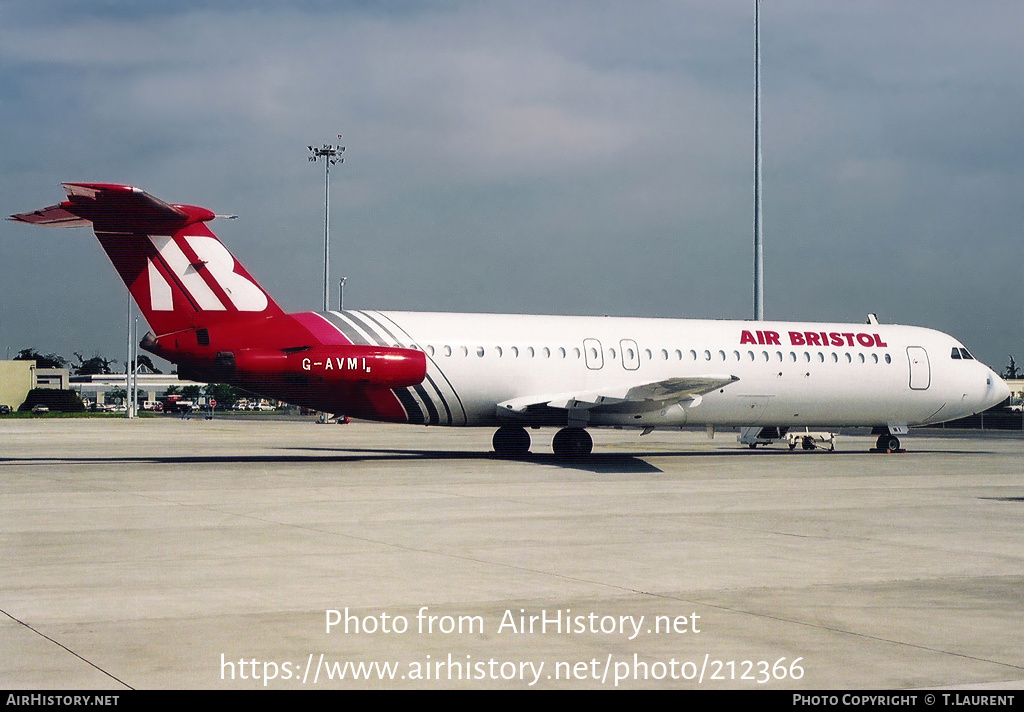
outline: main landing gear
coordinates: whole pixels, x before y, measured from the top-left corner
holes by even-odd
[[[584,428],[576,427],[567,427],[558,431],[554,436],[552,442],[552,448],[555,455],[561,457],[577,457],[591,454],[593,447],[593,441],[591,436]]]
[[[529,453],[531,442],[531,436],[525,428],[518,426],[501,426],[492,437],[492,447],[497,455],[503,457],[512,457],[523,456]]]
[[[555,455],[561,457],[576,457],[588,455],[593,451],[593,441],[591,436],[584,428],[574,427],[566,427],[557,432],[552,441],[552,449]],[[502,457],[516,457],[523,456],[529,453],[531,445],[531,438],[529,433],[525,428],[518,426],[502,426],[497,430],[492,438],[492,445],[495,453]]]

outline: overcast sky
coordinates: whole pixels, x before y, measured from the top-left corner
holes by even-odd
[[[4,215],[60,202],[62,180],[132,183],[168,202],[195,204],[240,217],[210,226],[286,310],[319,309],[322,297],[323,169],[307,160],[307,146],[344,138],[346,162],[332,172],[332,302],[337,303],[337,278],[347,275],[346,306],[352,308],[732,318],[752,316],[753,0],[509,0],[429,2],[136,2],[125,0],[1,0],[0,5],[0,193]],[[766,0],[762,3],[765,307],[767,319],[861,321],[872,311],[883,321],[928,326],[952,333],[998,370],[1011,354],[1024,363],[1024,4],[1017,0]],[[0,347],[123,359],[126,292],[90,231],[33,228],[4,221],[0,227]]]

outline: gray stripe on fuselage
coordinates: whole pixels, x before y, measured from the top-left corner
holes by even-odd
[[[468,419],[461,398],[444,372],[433,357],[427,354],[430,364],[443,381],[443,385],[432,377],[428,377],[430,382],[444,406],[449,418],[449,425],[465,425]],[[372,318],[376,322],[382,324],[382,329],[385,321],[391,325],[389,330],[402,334],[409,343],[415,343],[413,337],[399,324],[387,315],[380,312],[361,312],[368,318]],[[456,423],[450,405],[450,401],[456,404],[461,412],[461,423]],[[450,392],[447,396],[443,392],[442,385],[447,386]]]

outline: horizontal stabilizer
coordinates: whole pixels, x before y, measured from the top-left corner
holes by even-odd
[[[216,217],[211,211],[191,206],[174,206],[166,203],[137,188],[125,185],[97,183],[63,183],[68,199],[63,203],[27,213],[12,215],[10,219],[31,224],[58,227],[76,227],[92,225],[98,232],[144,232],[152,234],[169,234],[192,222],[209,220]]]
[[[66,210],[59,205],[54,205],[28,213],[11,215],[9,220],[44,226],[59,227],[86,227],[91,226],[91,222],[76,215]]]

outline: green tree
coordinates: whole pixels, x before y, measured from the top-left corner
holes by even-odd
[[[78,364],[74,368],[75,375],[86,375],[109,374],[113,373],[111,366],[117,363],[117,360],[109,360],[104,358],[97,353],[88,359],[84,358],[81,353],[75,352],[74,354],[78,360]]]
[[[207,396],[215,399],[219,408],[230,409],[243,395],[244,391],[227,384],[208,384],[204,390]]]
[[[137,358],[137,362],[140,367],[145,367],[149,372],[157,374],[163,373],[158,369],[156,368],[151,359],[151,358],[141,353]]]
[[[13,360],[35,360],[38,368],[62,368],[68,365],[68,360],[57,354],[52,353],[44,356],[38,353],[34,348],[20,350]]]

